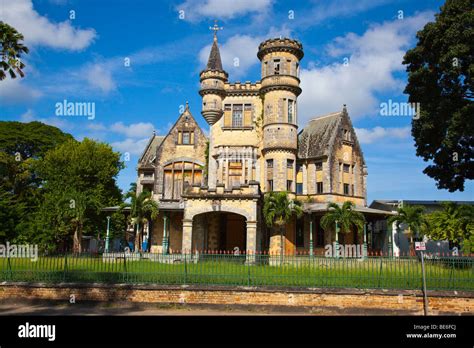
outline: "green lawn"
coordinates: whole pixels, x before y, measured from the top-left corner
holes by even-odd
[[[257,256],[256,264],[245,264],[245,256],[217,255],[210,255],[195,262],[190,262],[188,254],[186,262],[166,263],[142,259],[138,261],[125,261],[121,259],[104,262],[100,256],[96,257],[85,256],[75,257],[70,256],[40,257],[35,263],[28,259],[10,259],[0,258],[0,281],[61,282],[147,283],[166,284],[185,284],[267,286],[327,287],[405,289],[421,289],[421,262],[416,259],[402,259],[370,258],[365,260],[297,257],[286,258],[284,264],[278,264],[279,258],[275,257],[269,263],[269,256]],[[427,288],[431,290],[461,290],[474,291],[474,278],[473,274],[474,260],[466,258],[454,258],[441,260],[426,260]]]

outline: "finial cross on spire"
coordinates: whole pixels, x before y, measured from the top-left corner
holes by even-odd
[[[217,39],[217,31],[222,30],[223,30],[223,27],[219,27],[217,23],[219,21],[215,20],[214,21],[214,25],[213,27],[209,27],[209,31],[210,30],[214,31],[214,39]]]

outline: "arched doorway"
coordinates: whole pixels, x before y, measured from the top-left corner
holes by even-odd
[[[193,249],[198,250],[223,251],[234,251],[236,247],[240,251],[245,251],[247,248],[247,225],[245,216],[234,213],[219,211],[221,212],[209,212],[196,215],[193,219]]]

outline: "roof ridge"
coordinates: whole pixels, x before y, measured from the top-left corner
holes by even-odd
[[[329,117],[340,115],[342,112],[340,111],[336,111],[338,112],[334,112],[327,114],[325,114],[321,116],[317,116],[313,118],[308,122],[310,122],[318,120]]]

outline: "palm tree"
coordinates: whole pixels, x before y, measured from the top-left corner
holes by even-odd
[[[412,254],[414,250],[413,241],[413,237],[418,235],[418,233],[422,228],[426,221],[423,214],[424,212],[424,207],[420,206],[407,205],[397,208],[397,215],[391,216],[387,221],[388,224],[396,223],[397,231],[402,223],[407,226],[407,233],[410,238],[410,253]]]
[[[11,78],[16,78],[17,73],[24,78],[24,74],[22,70],[25,66],[25,64],[19,60],[22,53],[28,53],[29,49],[19,41],[25,40],[24,39],[23,35],[14,28],[0,20],[0,42],[1,46],[0,75],[0,80],[6,79],[6,72],[8,72]]]
[[[292,217],[294,215],[300,218],[303,213],[301,201],[289,199],[288,194],[285,190],[281,192],[270,192],[265,195],[264,200],[263,213],[265,221],[268,227],[272,227],[274,225],[278,225],[280,232],[280,254],[283,255],[283,235],[284,227]]]
[[[135,233],[135,250],[141,250],[142,232],[143,234],[143,226],[151,220],[155,220],[159,213],[159,207],[157,202],[152,199],[152,193],[146,190],[137,195],[136,190],[136,183],[132,183],[129,191],[125,194],[125,199],[130,199],[130,202],[121,203],[120,210],[122,210],[126,207],[130,207],[130,215],[129,217],[130,221],[134,227]]]
[[[352,229],[353,224],[357,229],[359,234],[363,231],[365,222],[365,218],[363,214],[354,210],[355,206],[353,202],[349,201],[345,201],[342,206],[336,203],[329,203],[327,206],[327,212],[321,219],[320,223],[322,228],[326,231],[336,231],[336,222],[337,222],[341,232],[344,233],[349,233]]]

